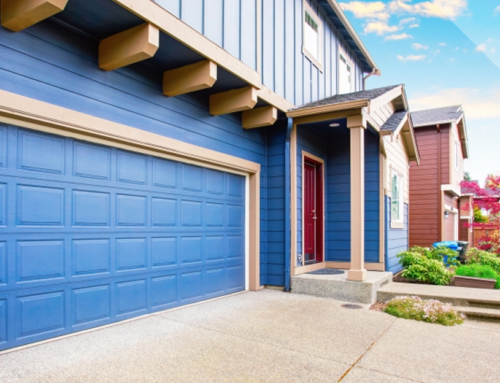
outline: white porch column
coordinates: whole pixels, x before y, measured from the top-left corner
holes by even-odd
[[[347,276],[348,280],[355,281],[364,281],[366,278],[366,271],[364,266],[365,216],[365,198],[364,193],[365,189],[364,172],[365,153],[364,148],[364,135],[365,125],[362,116],[354,116],[348,118],[348,127],[350,130],[350,168],[351,172],[350,176],[351,188],[350,196],[351,220],[351,266]]]

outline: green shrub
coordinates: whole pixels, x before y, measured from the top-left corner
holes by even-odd
[[[404,269],[401,275],[405,278],[412,280],[429,283],[437,285],[446,285],[450,283],[453,276],[453,272],[447,269],[443,262],[443,254],[448,256],[452,265],[457,263],[454,259],[458,256],[457,252],[444,247],[433,249],[418,247],[412,247],[411,249],[401,252],[397,255],[400,263]]]
[[[491,267],[496,273],[500,274],[500,258],[493,253],[475,248],[473,248],[468,251],[467,255],[467,259],[466,263],[471,265],[474,264],[486,265]]]
[[[463,323],[464,318],[463,314],[459,313],[451,304],[442,302],[435,300],[423,300],[416,296],[400,296],[388,301],[384,310],[388,314],[401,318],[440,324],[447,326],[451,326]]]
[[[487,265],[475,264],[471,264],[469,265],[462,265],[456,269],[456,275],[463,276],[496,280],[495,288],[498,289],[500,288],[500,275],[491,267]]]

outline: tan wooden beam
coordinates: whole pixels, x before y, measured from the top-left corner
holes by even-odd
[[[251,86],[246,87],[210,95],[210,114],[215,115],[220,115],[243,111],[252,109],[257,103],[258,98],[257,95],[257,89]]]
[[[163,93],[167,96],[171,97],[196,91],[209,88],[213,86],[217,79],[217,66],[214,62],[207,60],[175,69],[164,72],[163,83]]]
[[[146,23],[106,38],[100,42],[99,49],[99,67],[104,70],[109,71],[113,70],[145,60],[154,56],[159,47],[159,29],[151,24]]]
[[[276,108],[272,106],[265,106],[267,107],[262,107],[251,110],[245,111],[242,114],[242,126],[246,129],[263,127],[272,125],[276,122],[278,114]]]
[[[68,0],[1,0],[1,22],[2,26],[10,30],[17,32],[27,28],[64,10]]]

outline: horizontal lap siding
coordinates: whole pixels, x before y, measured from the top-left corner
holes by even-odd
[[[379,164],[380,156],[379,139],[378,135],[367,129],[365,132],[365,262],[371,262],[378,263],[380,258],[380,237],[380,168]]]
[[[404,220],[404,229],[391,229],[390,225],[391,221],[391,198],[386,196],[386,210],[387,228],[388,226],[387,235],[386,262],[386,270],[395,273],[401,270],[403,270],[396,255],[400,252],[408,249],[408,205],[404,204],[405,217]]]
[[[1,89],[77,111],[165,136],[238,157],[261,164],[261,237],[266,238],[267,215],[266,192],[267,179],[266,160],[266,133],[261,130],[242,130],[240,118],[234,115],[213,117],[208,113],[208,100],[196,94],[169,98],[162,95],[162,73],[145,63],[138,64],[112,72],[101,71],[97,64],[97,43],[60,26],[48,20],[19,33],[12,33],[0,27],[0,65]],[[264,251],[261,259],[266,259]]]
[[[410,173],[410,246],[420,246],[427,247],[439,240],[440,198],[440,183],[438,177],[438,166],[440,153],[438,143],[438,133],[435,127],[424,127],[415,129],[415,134],[420,156],[420,167],[415,162],[411,162]]]
[[[286,128],[279,126],[268,129],[267,146],[268,195],[267,204],[267,235],[266,239],[267,245],[267,260],[261,264],[268,270],[261,270],[261,275],[265,276],[264,284],[268,285],[283,286],[284,282],[285,256],[285,186],[285,144]]]
[[[350,223],[350,191],[350,131],[346,129],[339,129],[330,134],[327,155],[327,187],[326,191],[327,195],[327,213],[326,238],[327,242],[326,251],[326,261],[350,262],[350,238],[351,234]],[[380,239],[380,211],[379,140],[378,136],[370,131],[365,131],[365,262],[379,263]]]
[[[351,189],[350,180],[350,130],[343,128],[339,128],[330,134],[328,142],[328,154],[327,159],[328,165],[326,170],[327,176],[327,209],[326,240],[327,238],[326,255],[326,261],[339,261],[350,262],[350,238],[351,234],[350,223],[350,193]]]
[[[232,0],[228,1],[220,0],[153,0],[159,5],[205,36],[253,69],[257,71],[257,1],[263,0]]]
[[[337,78],[338,44],[341,44],[354,64],[356,90],[362,90],[362,71],[353,53],[342,39],[336,29],[326,16],[316,1],[308,0],[307,2],[318,16],[323,24],[322,42],[321,51],[323,56],[322,69],[318,69],[302,52],[303,40],[303,0],[260,0],[262,4],[261,13],[262,20],[261,25],[262,45],[261,43],[262,77],[263,84],[295,105],[300,105],[337,94]]]

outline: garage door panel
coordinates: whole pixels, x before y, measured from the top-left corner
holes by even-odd
[[[7,348],[102,325],[148,313],[219,296],[245,289],[245,177],[219,171],[24,129],[0,126],[0,245],[0,349]],[[40,160],[40,153],[48,157]]]

